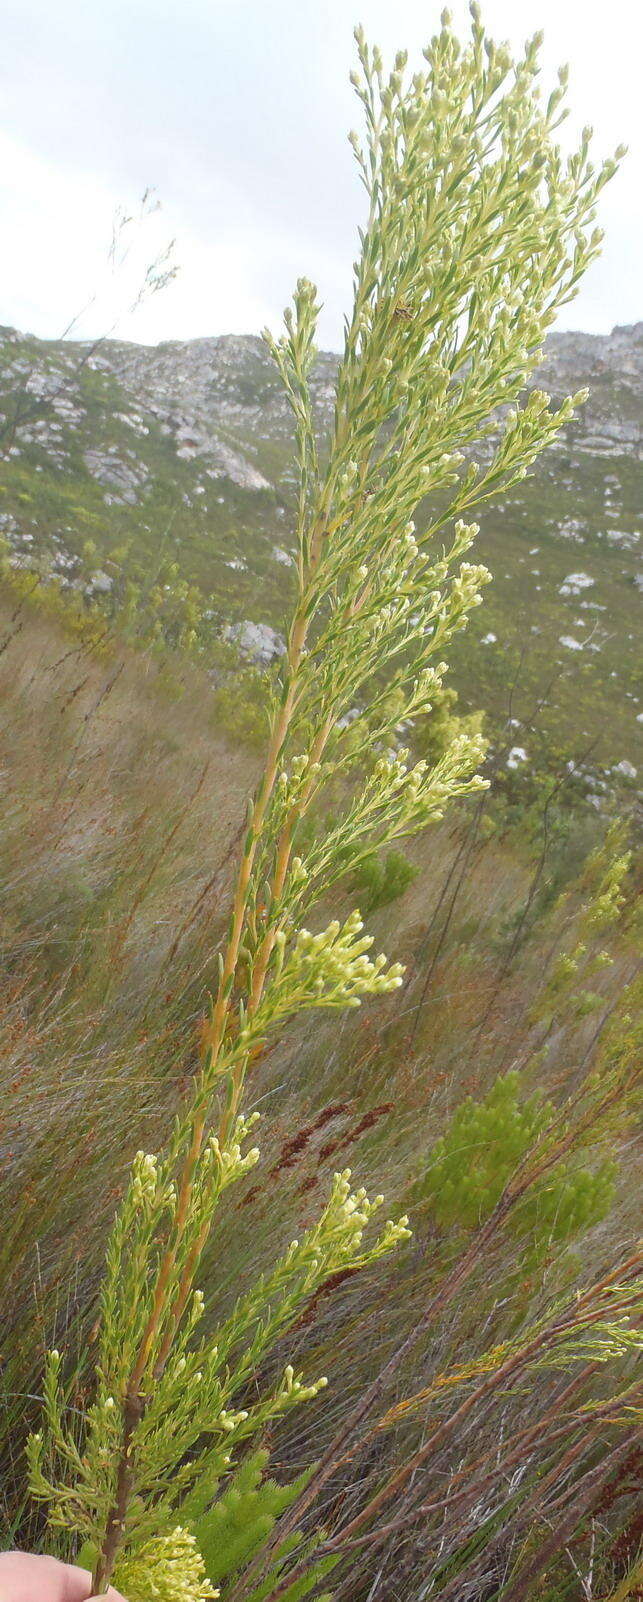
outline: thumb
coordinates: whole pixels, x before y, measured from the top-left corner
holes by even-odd
[[[61,1562],[47,1555],[27,1553],[16,1550],[0,1552],[0,1597],[3,1602],[51,1602],[88,1602],[92,1594],[92,1576],[88,1570]],[[110,1587],[108,1592],[101,1598],[94,1598],[92,1602],[127,1602],[120,1593]]]

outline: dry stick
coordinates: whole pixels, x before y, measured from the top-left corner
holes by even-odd
[[[106,682],[103,686],[94,704],[84,715],[83,721],[86,726],[96,714],[105,700],[109,696],[125,669],[125,662],[121,661],[110,678]],[[80,741],[78,740],[76,750]]]
[[[83,640],[80,646],[71,648],[43,670],[43,674],[56,672],[60,666],[70,659],[84,654],[91,655],[107,637],[109,633],[109,626],[107,626],[102,633],[92,641]]]
[[[61,717],[90,681],[89,674],[85,678],[80,681],[69,694],[59,710],[59,714]]]
[[[91,721],[118,681],[125,667],[125,663],[121,662],[112,675],[105,683],[94,703],[83,715],[82,723],[76,739],[71,749],[67,765],[60,778],[54,796],[55,800],[61,795],[75,770],[75,766],[79,751]],[[85,679],[84,684],[88,683],[90,679]],[[85,756],[79,760],[88,760]]]
[[[542,1508],[548,1491],[559,1481],[573,1470],[585,1453],[587,1442],[582,1434],[580,1440],[573,1441],[567,1451],[549,1468],[541,1481],[536,1484],[526,1499],[495,1539],[485,1545],[482,1560],[477,1554],[442,1588],[441,1599],[447,1602],[453,1597],[456,1602],[461,1595],[463,1577],[468,1574],[470,1579],[481,1579],[480,1562],[484,1561],[486,1572],[490,1560],[516,1538],[525,1527],[532,1528],[535,1517]]]
[[[517,1377],[529,1367],[531,1358],[556,1346],[556,1336],[573,1327],[577,1319],[579,1306],[591,1299],[614,1279],[613,1273],[572,1303],[563,1316],[553,1321],[548,1330],[538,1332],[535,1337],[483,1381],[460,1405],[452,1415],[437,1426],[428,1439],[389,1479],[364,1508],[334,1537],[322,1544],[293,1570],[269,1593],[264,1602],[276,1602],[287,1593],[288,1589],[308,1572],[312,1562],[325,1555],[350,1549],[365,1544],[375,1547],[397,1528],[398,1520],[374,1530],[356,1541],[357,1533],[383,1505],[397,1495],[405,1481],[422,1467],[476,1406],[506,1381]],[[584,1433],[579,1443],[570,1447],[567,1454],[555,1464],[538,1488],[537,1501],[542,1500],[542,1493],[552,1481],[558,1479],[566,1466],[585,1451],[587,1441]],[[585,1318],[587,1323],[598,1323],[605,1315],[600,1305]]]
[[[595,1363],[586,1365],[551,1403],[546,1413],[539,1418],[537,1423],[525,1428],[510,1441],[513,1450],[480,1479],[466,1485],[451,1496],[432,1503],[418,1503],[416,1498],[411,1506],[407,1505],[402,1513],[375,1532],[375,1536],[384,1538],[402,1528],[420,1515],[444,1509],[448,1502],[449,1506],[464,1501],[466,1510],[466,1501],[477,1501],[482,1487],[497,1477],[500,1472],[504,1473],[517,1462],[523,1461],[527,1450],[535,1440],[541,1446],[544,1439],[549,1445],[561,1436],[569,1434],[570,1425],[577,1421],[587,1427],[587,1415],[581,1412],[566,1417],[566,1422],[544,1436],[544,1426],[552,1419],[560,1418],[565,1402],[600,1367]],[[488,1453],[481,1456],[451,1478],[451,1485],[466,1478],[471,1481],[471,1475],[488,1462]],[[373,1538],[372,1533],[356,1537],[346,1543],[340,1531],[341,1550],[357,1548],[368,1544]]]
[[[249,1566],[243,1582],[238,1581],[227,1602],[243,1602],[245,1584],[262,1572],[273,1553],[299,1524],[302,1516],[316,1499],[323,1487],[363,1444],[364,1436],[351,1445],[360,1425],[398,1368],[437,1313],[449,1302],[476,1267],[482,1251],[529,1188],[565,1155],[581,1134],[611,1106],[618,1094],[617,1090],[608,1091],[597,1107],[588,1111],[530,1171],[535,1152],[529,1153],[521,1162],[486,1223],[477,1233],[464,1254],[453,1267],[432,1297],[420,1318],[362,1395],[345,1424],[326,1450],[306,1486],[280,1520],[278,1528]],[[600,1283],[605,1286],[641,1261],[641,1255],[639,1251]],[[552,1132],[553,1124],[541,1135],[540,1146]],[[278,1589],[274,1594],[275,1602],[281,1593]],[[370,1429],[364,1438],[369,1439],[372,1433]],[[272,1594],[265,1602],[273,1602]]]
[[[524,1458],[525,1442],[521,1440],[521,1444],[495,1468],[464,1491],[451,1498],[433,1503],[422,1503],[411,1511],[410,1518],[416,1518],[432,1511],[439,1511],[447,1505],[451,1507],[454,1503],[464,1502],[465,1506],[461,1511],[461,1518],[469,1512],[472,1505],[476,1503],[481,1490],[493,1482],[499,1470],[503,1472],[516,1467],[527,1466]],[[570,1430],[575,1426],[582,1427],[583,1433],[579,1447],[586,1448],[593,1436],[588,1434],[588,1425],[586,1416],[581,1409],[542,1438],[540,1423],[532,1427],[528,1434],[532,1439],[536,1437],[536,1445],[544,1445],[548,1450],[562,1439],[569,1439]],[[560,1458],[555,1465],[555,1474],[557,1478],[561,1468]],[[598,1423],[594,1433],[598,1433]]]
[[[9,631],[0,647],[0,657],[7,650],[12,642],[23,631],[26,622],[23,618],[14,628]]]
[[[567,1383],[561,1382],[563,1386],[562,1392],[555,1391],[549,1411],[540,1418],[537,1425],[526,1427],[520,1439],[528,1440],[530,1436],[540,1431],[542,1424],[553,1413],[558,1415],[572,1394],[599,1370],[600,1366],[597,1362],[590,1362]],[[400,1413],[399,1406],[389,1410],[372,1428],[371,1435],[373,1436],[381,1430],[388,1429],[394,1424],[407,1416],[407,1409]],[[415,1398],[410,1399],[411,1405],[425,1400],[429,1402],[435,1399],[439,1393],[432,1385],[425,1393],[421,1393]],[[466,1382],[466,1374],[463,1374],[462,1384]],[[483,1457],[477,1460],[481,1463],[487,1460]],[[476,1378],[475,1372],[469,1377]]]
[[[407,1524],[433,1513],[448,1514],[452,1521],[454,1508],[464,1503],[459,1512],[459,1532],[455,1539],[466,1539],[465,1531],[468,1513],[477,1502],[483,1489],[495,1480],[499,1471],[507,1472],[511,1468],[524,1462],[524,1445],[521,1444],[492,1471],[453,1496],[443,1496],[437,1501],[417,1504],[417,1500],[408,1512],[368,1535],[362,1536],[344,1545],[340,1533],[341,1552],[363,1548],[368,1553],[376,1548],[384,1537],[391,1539]],[[575,1423],[585,1426],[585,1434],[579,1443],[574,1444],[573,1456],[578,1457],[587,1446],[587,1423],[581,1412],[574,1419],[568,1420],[546,1436],[544,1444],[549,1450],[561,1437],[568,1438],[570,1427]],[[461,1585],[466,1566],[439,1593],[444,1602],[455,1592],[456,1596],[461,1594]],[[510,1528],[514,1530],[521,1513],[520,1507],[515,1518],[503,1527],[503,1536],[506,1540]],[[337,1594],[337,1602],[344,1597],[348,1600],[351,1594],[344,1585]],[[516,1496],[509,1486],[508,1497],[509,1509]],[[530,1436],[538,1435],[539,1425],[524,1433]],[[464,1477],[462,1470],[450,1480],[450,1484]],[[560,1459],[555,1466],[555,1476],[560,1472]],[[489,1548],[485,1546],[485,1558],[488,1562]],[[528,1506],[530,1511],[534,1498],[530,1496]],[[352,1584],[350,1575],[346,1584]],[[495,1516],[501,1511],[498,1507]]]
[[[490,1375],[485,1378],[460,1404],[452,1415],[440,1423],[423,1444],[386,1482],[355,1518],[346,1526],[342,1534],[344,1540],[348,1540],[354,1535],[389,1501],[397,1494],[408,1478],[434,1454],[437,1448],[469,1414],[476,1405],[510,1378],[518,1375],[527,1368],[532,1357],[547,1349],[548,1344],[555,1344],[555,1338],[559,1325],[555,1324],[549,1331],[539,1331],[527,1345],[519,1351],[513,1353]],[[559,1327],[564,1328],[566,1324],[561,1319]]]
[[[26,602],[41,582],[41,576],[37,575],[34,582],[26,593],[21,598],[10,618],[10,625],[15,624],[25,606]],[[24,619],[17,628],[11,628],[0,649],[0,655],[4,652],[12,641],[24,626]]]
[[[636,1432],[630,1432],[602,1462],[584,1476],[581,1482],[581,1495],[575,1498],[567,1515],[547,1539],[540,1546],[537,1556],[519,1574],[515,1582],[501,1592],[501,1602],[524,1602],[531,1592],[532,1584],[544,1570],[550,1560],[573,1533],[579,1522],[591,1509],[598,1493],[611,1475],[613,1470],[628,1453],[639,1437]]]
[[[351,1548],[378,1544],[380,1534],[388,1535],[429,1513],[464,1503],[459,1516],[462,1523],[472,1505],[477,1503],[482,1489],[497,1478],[500,1473],[506,1475],[509,1469],[521,1464],[526,1468],[528,1449],[532,1444],[550,1449],[561,1438],[569,1439],[570,1431],[579,1425],[583,1431],[581,1447],[588,1447],[588,1429],[596,1436],[604,1423],[614,1423],[614,1400],[605,1402],[588,1414],[584,1407],[566,1416],[564,1422],[544,1434],[544,1425],[562,1416],[561,1411],[566,1401],[597,1372],[601,1365],[594,1363],[586,1365],[551,1403],[546,1413],[533,1425],[523,1430],[510,1441],[511,1451],[481,1478],[476,1479],[454,1495],[432,1503],[415,1502],[381,1531],[359,1537],[346,1545]],[[479,1458],[451,1478],[451,1485],[469,1477],[488,1461],[488,1454]],[[557,1460],[553,1473],[549,1471],[549,1480],[559,1478],[566,1458]],[[638,1395],[640,1388],[634,1384],[618,1398],[622,1404],[625,1396]],[[522,1517],[519,1508],[512,1524]],[[540,1480],[539,1490],[549,1482]],[[454,1585],[460,1584],[461,1570]],[[445,1599],[452,1587],[446,1587]],[[532,1493],[528,1507],[534,1502]],[[576,1450],[573,1445],[570,1449],[575,1454]]]

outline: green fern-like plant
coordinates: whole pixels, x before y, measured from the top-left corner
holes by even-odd
[[[441,1229],[467,1232],[478,1228],[490,1217],[510,1179],[556,1119],[556,1108],[538,1092],[523,1099],[519,1073],[512,1072],[499,1076],[485,1097],[478,1102],[469,1097],[456,1109],[446,1133],[433,1147],[428,1167],[417,1183],[415,1194]],[[562,1245],[607,1215],[613,1196],[616,1166],[613,1160],[604,1156],[594,1168],[583,1167],[575,1160],[563,1162],[528,1190],[511,1217],[511,1230],[522,1246],[522,1267],[534,1267],[553,1245]]]
[[[208,1578],[214,1584],[220,1584],[242,1571],[268,1539],[278,1519],[294,1501],[310,1478],[310,1469],[286,1485],[280,1485],[273,1479],[264,1477],[270,1455],[264,1448],[249,1454],[217,1501],[195,1523],[194,1532]],[[283,1560],[298,1542],[297,1536],[284,1542],[259,1589],[253,1589],[249,1602],[258,1602],[277,1584]],[[318,1564],[312,1564],[309,1574],[285,1593],[288,1602],[296,1602],[307,1595],[332,1565],[321,1560]]]
[[[266,1475],[270,1454],[264,1447],[250,1452],[240,1463],[215,1502],[197,1511],[209,1493],[203,1481],[192,1499],[190,1525],[178,1543],[178,1561],[180,1570],[187,1554],[196,1550],[200,1557],[199,1583],[206,1587],[202,1595],[218,1595],[221,1583],[232,1579],[250,1563],[270,1536],[278,1519],[295,1500],[310,1478],[311,1469],[284,1486]],[[164,1594],[163,1559],[172,1555],[173,1549],[151,1543],[133,1565],[126,1557],[117,1562],[114,1577],[117,1584],[127,1590],[129,1602],[141,1602]],[[284,1560],[299,1542],[296,1536],[283,1542],[260,1585],[252,1590],[247,1602],[260,1602],[278,1582]],[[285,1591],[286,1602],[300,1602],[335,1564],[330,1559],[321,1560],[312,1564],[309,1572]],[[91,1543],[86,1543],[77,1556],[78,1566],[85,1568],[94,1566],[98,1555]],[[330,1602],[330,1593],[326,1593],[320,1602]],[[170,1568],[168,1586],[174,1584]]]
[[[403,895],[417,876],[418,871],[402,851],[390,851],[385,854],[375,854],[362,862],[359,872],[354,877],[354,888],[364,912],[368,914],[386,905]]]

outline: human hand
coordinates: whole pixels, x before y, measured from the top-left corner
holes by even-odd
[[[93,1602],[91,1576],[87,1570],[60,1562],[51,1557],[14,1551],[0,1552],[0,1602]],[[105,1596],[105,1602],[126,1602],[120,1593],[110,1587]]]

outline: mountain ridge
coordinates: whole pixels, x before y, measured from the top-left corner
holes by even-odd
[[[268,351],[256,335],[222,335],[143,346],[123,341],[43,341],[0,328],[0,425],[4,438],[0,523],[12,566],[47,565],[59,584],[108,601],[122,563],[132,562],[139,576],[159,572],[167,559],[204,596],[207,624],[218,638],[233,630],[249,657],[261,660],[278,653],[292,588],[292,431],[288,407]],[[641,760],[640,692],[636,667],[637,609],[643,522],[639,469],[643,451],[643,322],[616,326],[608,336],[570,331],[551,334],[533,382],[559,400],[585,385],[590,397],[528,479],[483,511],[479,547],[495,578],[479,616],[454,652],[454,677],[466,709],[483,704],[497,721],[506,713],[509,688],[519,668],[523,717],[538,702],[554,670],[558,687],[536,740],[571,755],[596,736],[602,766],[636,770]],[[325,351],[317,359],[311,382],[320,437],[331,425],[337,355]],[[525,764],[536,759],[525,739]],[[89,573],[83,551],[94,546]]]

